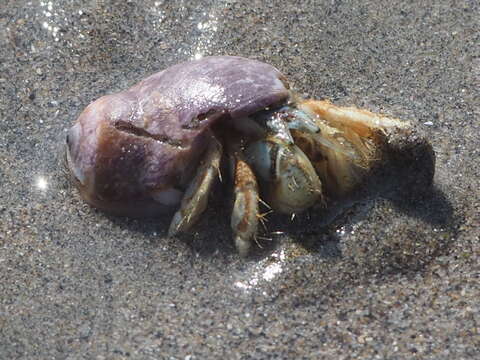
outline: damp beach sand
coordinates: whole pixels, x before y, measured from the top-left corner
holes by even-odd
[[[420,4],[401,1],[303,1],[296,2],[226,1],[6,1],[0,4],[0,359],[270,359],[474,359],[479,357],[480,285],[480,181],[479,25],[477,1],[430,1]],[[191,235],[173,239],[166,238],[170,217],[142,220],[109,216],[86,205],[64,175],[63,152],[66,132],[87,104],[103,95],[125,89],[146,76],[181,61],[219,54],[250,57],[272,64],[285,74],[299,93],[319,99],[329,99],[341,106],[353,105],[413,122],[426,133],[437,155],[433,188],[413,193],[406,189],[384,192],[373,198],[361,198],[334,214],[310,212],[292,220],[269,216],[269,240],[262,240],[257,255],[246,260],[239,258],[231,239],[228,204],[214,200]]]

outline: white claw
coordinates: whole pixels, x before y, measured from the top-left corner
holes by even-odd
[[[317,174],[310,161],[301,149],[295,145],[288,145],[273,137],[266,140],[260,140],[250,145],[246,150],[247,160],[249,164],[253,168],[259,179],[268,202],[274,210],[284,213],[289,214],[303,211],[321,199],[322,195],[322,184]]]

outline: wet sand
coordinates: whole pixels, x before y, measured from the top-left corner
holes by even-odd
[[[219,1],[179,2],[159,1],[7,1],[0,4],[0,320],[0,359],[191,359],[288,359],[474,359],[479,357],[480,286],[479,103],[478,82],[480,76],[478,6],[477,2],[434,1],[422,5],[400,1],[309,1],[301,2]],[[148,75],[180,61],[217,54],[239,55],[266,61],[281,70],[301,94],[345,105],[353,105],[411,121],[425,132],[438,156],[433,187],[412,195],[408,189],[391,190],[376,197],[360,199],[329,220],[325,213],[312,211],[293,220],[273,216],[268,224],[271,239],[249,260],[239,259],[231,239],[228,204],[215,200],[191,235],[176,239],[166,239],[169,218],[138,220],[109,216],[86,205],[66,179],[62,165],[62,150],[66,131],[86,105],[103,94],[122,90]]]

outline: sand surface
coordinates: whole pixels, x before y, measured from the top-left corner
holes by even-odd
[[[480,358],[480,251],[479,238],[480,116],[479,6],[477,1],[296,1],[133,1],[1,0],[0,9],[0,359],[474,359]],[[273,240],[248,261],[238,258],[231,239],[228,206],[219,201],[210,207],[192,235],[176,239],[165,238],[169,219],[135,220],[109,216],[86,205],[65,178],[61,163],[66,131],[86,105],[101,95],[125,89],[148,75],[180,61],[213,54],[241,55],[271,63],[285,73],[299,93],[345,105],[354,105],[415,122],[427,134],[438,156],[433,187],[412,198],[403,192],[357,202],[327,224],[318,213],[305,214],[292,221],[273,217],[268,224]]]

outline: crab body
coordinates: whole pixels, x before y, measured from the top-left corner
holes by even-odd
[[[264,63],[239,57],[217,56],[179,64],[151,76],[126,91],[102,97],[88,106],[68,133],[66,159],[73,178],[83,198],[94,206],[113,213],[132,216],[153,215],[175,211],[169,231],[172,236],[193,226],[207,206],[208,197],[214,183],[223,178],[232,178],[234,201],[231,224],[237,248],[242,255],[247,254],[257,229],[260,197],[276,211],[287,213],[298,213],[323,200],[326,192],[328,196],[341,196],[351,190],[379,157],[387,128],[406,128],[408,124],[353,108],[341,108],[324,101],[298,101],[290,90],[286,79],[276,68]],[[231,169],[223,176],[225,167]]]

